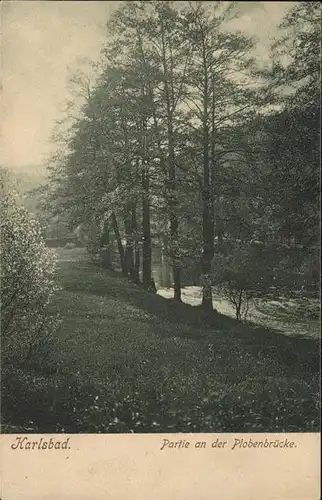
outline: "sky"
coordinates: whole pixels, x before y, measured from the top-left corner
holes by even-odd
[[[106,36],[106,22],[112,11],[116,9],[121,2],[115,1],[25,1],[9,1],[3,0],[0,5],[1,27],[1,106],[0,164],[15,168],[23,169],[30,165],[42,165],[54,147],[51,142],[51,135],[56,120],[62,117],[63,111],[70,96],[68,88],[68,75],[79,67],[81,58],[99,59],[101,48]],[[297,2],[239,2],[244,12],[236,27],[258,38],[258,56],[263,60],[268,57],[270,38],[276,36],[278,24],[285,12]]]

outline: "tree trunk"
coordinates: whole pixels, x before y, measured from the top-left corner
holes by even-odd
[[[151,239],[150,214],[150,207],[149,184],[149,177],[145,161],[143,161],[142,170],[142,186],[143,190],[142,207],[142,217],[143,239],[143,254],[142,259],[143,281],[143,286],[147,289],[151,286],[152,278],[151,272],[152,274],[151,264],[152,260]]]
[[[164,76],[164,85],[167,115],[167,131],[168,153],[168,185],[167,194],[169,209],[170,235],[171,245],[171,251],[170,255],[172,263],[174,287],[174,299],[180,301],[181,299],[181,277],[180,268],[178,262],[178,229],[177,206],[176,181],[176,172],[174,146],[173,123],[174,101],[173,88],[171,85],[172,91],[170,91],[168,66],[166,56],[166,49],[164,37],[164,29],[162,21],[161,24],[162,53]],[[173,79],[173,74],[171,74],[169,78]]]
[[[140,146],[141,154],[141,170],[140,174],[141,176],[142,198],[142,234],[143,241],[142,250],[142,280],[144,288],[149,289],[152,281],[152,254],[151,243],[150,198],[150,184],[148,160],[147,139],[147,122],[145,114],[141,121],[141,142]],[[141,94],[143,101],[145,97],[145,88],[143,84],[141,88]],[[139,160],[136,165],[139,166]]]
[[[133,278],[134,260],[134,245],[133,238],[132,215],[132,202],[128,202],[126,207],[126,211],[124,219],[124,223],[126,239],[125,256],[127,275]]]
[[[105,220],[104,223],[103,230],[100,243],[102,249],[101,252],[102,263],[103,267],[110,269],[112,269],[112,261],[110,245],[110,226],[108,220]]]
[[[214,254],[213,233],[213,229],[210,218],[208,201],[205,195],[203,202],[203,241],[202,264],[203,286],[202,303],[206,310],[213,311],[212,299],[211,276],[212,261]]]
[[[122,273],[125,277],[127,275],[127,271],[126,264],[125,255],[120,234],[116,217],[114,212],[112,212],[111,219],[113,229],[116,237],[119,254]]]
[[[134,264],[133,277],[133,281],[136,283],[140,283],[140,279],[139,275],[140,271],[140,250],[139,245],[137,241],[135,241],[134,246]]]
[[[241,312],[242,300],[243,290],[241,289],[237,298],[236,303],[236,319],[239,321],[243,320],[242,319]]]
[[[203,212],[202,216],[203,234],[202,269],[203,286],[202,295],[202,304],[207,311],[213,311],[212,298],[212,292],[210,275],[211,273],[212,261],[214,254],[214,234],[213,211],[213,195],[212,191],[210,167],[209,156],[209,128],[208,119],[209,115],[208,88],[208,77],[206,55],[204,48],[204,88],[203,111],[203,189],[202,193],[203,203]]]
[[[175,188],[176,188],[175,175],[174,156],[172,152],[172,145],[171,148],[171,152],[169,156],[169,181],[168,185],[169,187],[168,192],[169,215],[170,227],[171,249],[171,254],[170,254],[172,265],[173,272],[174,292],[174,299],[180,301],[181,299],[181,277],[180,268],[177,260],[178,258],[177,252],[178,244],[178,221],[176,213],[177,207]],[[172,134],[172,131],[169,133]]]
[[[136,206],[136,202],[132,203],[131,211],[132,219],[131,221],[132,231],[135,236],[133,244],[134,258],[134,263],[132,271],[132,278],[135,283],[139,283],[140,258],[139,247],[137,239],[137,223]]]

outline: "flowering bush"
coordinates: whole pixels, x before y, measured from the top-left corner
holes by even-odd
[[[57,288],[54,278],[55,270],[55,254],[47,248],[43,239],[40,225],[19,203],[19,198],[10,179],[8,172],[0,167],[0,204],[1,243],[0,247],[1,269],[1,345],[3,361],[15,361],[22,362],[31,357],[36,347],[42,346],[57,323],[57,317],[50,315],[49,310],[50,301]]]

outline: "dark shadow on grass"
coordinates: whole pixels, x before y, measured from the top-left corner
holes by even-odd
[[[68,263],[68,272],[69,281],[65,283],[64,289],[75,292],[84,292],[103,297],[118,299],[149,314],[152,318],[147,320],[160,327],[173,324],[173,328],[164,328],[165,335],[184,336],[195,340],[212,342],[218,345],[218,342],[226,342],[230,339],[240,339],[255,358],[268,357],[275,360],[289,369],[298,373],[309,374],[318,374],[320,367],[320,342],[316,339],[300,337],[291,337],[270,329],[250,324],[243,324],[218,312],[211,314],[205,312],[202,307],[196,307],[170,299],[166,299],[154,293],[145,291],[142,286],[133,284],[119,273],[105,270],[94,264],[87,262]],[[184,328],[176,328],[176,325],[187,325],[186,334]],[[83,279],[78,279],[81,274]],[[97,272],[93,275],[93,269]]]
[[[61,308],[67,322],[65,335],[79,335],[79,325],[84,320],[95,323],[95,319],[110,320],[116,334],[118,353],[105,360],[102,378],[97,379],[93,367],[95,350],[89,352],[89,357],[77,349],[70,365],[68,357],[60,356],[60,342],[48,345],[38,358],[33,356],[29,365],[2,366],[2,424],[6,431],[14,433],[88,433],[249,432],[318,432],[320,428],[317,380],[319,345],[316,341],[289,337],[267,329],[239,323],[233,319],[220,314],[206,315],[202,309],[163,298],[130,283],[116,273],[109,272],[85,262],[60,262],[61,280],[66,292],[61,294],[55,307]],[[125,321],[125,335],[134,336],[140,332],[141,321],[147,322],[148,328],[144,329],[144,338],[136,352],[130,351],[129,358],[134,356],[134,364],[127,364],[128,358],[121,352],[123,339],[117,329]],[[156,342],[155,349],[144,351],[150,333],[156,335],[190,337],[195,342],[183,343],[183,350],[172,342]],[[171,372],[172,383],[168,383],[165,360],[177,369]],[[104,340],[104,323],[99,341],[105,342],[106,350],[113,336]],[[71,333],[67,328],[77,317],[78,321]],[[207,358],[208,344],[212,344],[213,354]],[[89,330],[86,345],[93,341]],[[139,309],[139,314],[135,310],[132,318],[132,307]],[[261,359],[265,361],[262,369]]]

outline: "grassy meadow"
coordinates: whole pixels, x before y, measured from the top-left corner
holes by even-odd
[[[50,344],[44,348],[38,361],[36,357],[28,369],[4,367],[2,399],[2,419],[4,432],[127,432],[286,432],[299,431],[310,432],[319,430],[319,344],[315,339],[293,338],[259,327],[238,323],[234,319],[218,314],[204,316],[201,308],[175,302],[144,290],[116,273],[104,270],[92,263],[77,257],[77,250],[68,250],[65,257],[74,253],[74,258],[61,258],[59,264],[59,281],[62,288],[51,307],[60,314],[60,326]]]

